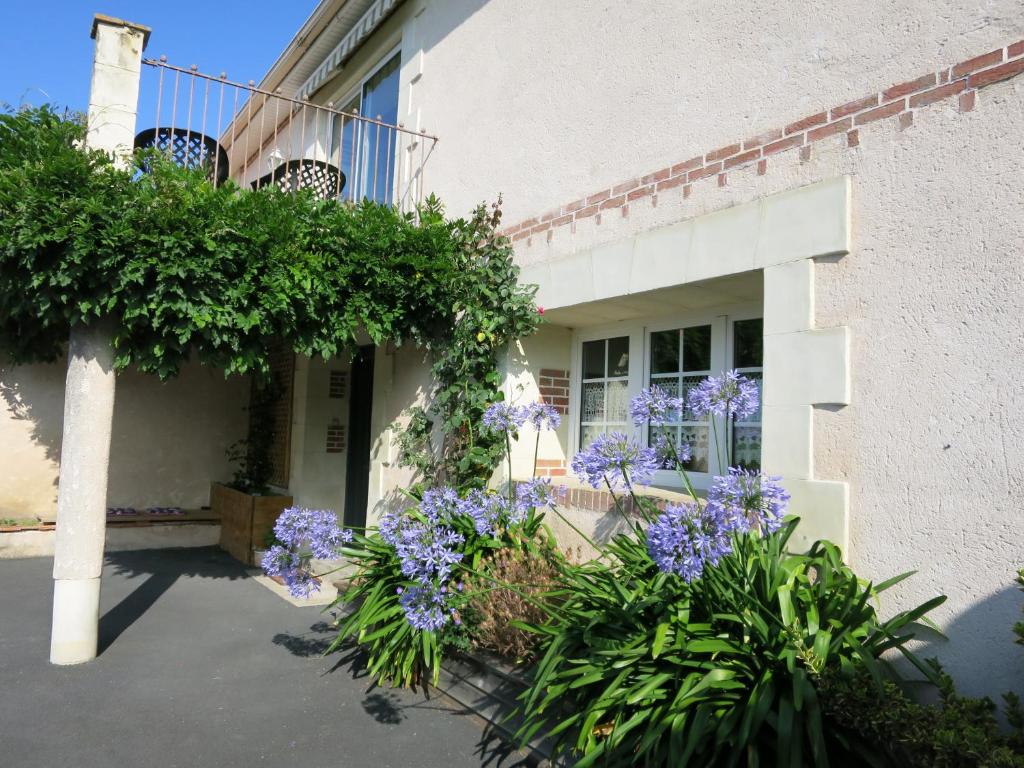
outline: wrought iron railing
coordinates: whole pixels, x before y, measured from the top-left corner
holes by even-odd
[[[146,126],[147,113],[153,115],[153,125],[138,132],[135,146],[150,146],[166,151],[180,165],[206,168],[211,180],[220,184],[229,177],[242,186],[257,188],[272,184],[287,190],[312,188],[317,195],[352,201],[370,199],[412,211],[424,197],[424,169],[438,140],[435,136],[354,112],[292,98],[257,87],[252,80],[246,84],[229,80],[224,72],[216,76],[169,64],[163,55],[157,60],[146,58],[137,125]]]

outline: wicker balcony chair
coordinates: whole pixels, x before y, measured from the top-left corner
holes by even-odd
[[[322,199],[337,197],[345,187],[346,181],[345,174],[335,166],[324,161],[307,159],[294,159],[283,163],[275,169],[252,183],[252,188],[256,189],[272,185],[289,192],[301,189],[311,188],[316,196]]]
[[[189,168],[205,168],[209,180],[218,186],[224,183],[229,176],[229,165],[227,153],[214,138],[201,133],[183,128],[160,127],[147,129],[137,134],[134,141],[135,148],[154,148],[169,154],[171,160],[179,166]]]

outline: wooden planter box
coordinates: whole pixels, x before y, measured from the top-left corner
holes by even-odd
[[[250,565],[258,565],[254,560],[254,549],[265,549],[265,541],[277,518],[284,509],[292,505],[292,496],[272,495],[256,496],[244,493],[218,483],[212,483],[210,501],[211,510],[219,514],[221,524],[220,547],[236,559]]]

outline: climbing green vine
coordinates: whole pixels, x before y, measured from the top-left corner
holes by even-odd
[[[191,358],[234,374],[267,372],[269,341],[283,338],[299,354],[328,357],[347,354],[361,343],[415,344],[431,351],[436,386],[424,415],[443,431],[437,468],[448,476],[472,480],[488,473],[498,454],[474,427],[498,380],[498,353],[512,339],[532,333],[538,321],[531,288],[519,286],[508,243],[496,233],[500,211],[481,207],[469,219],[447,218],[440,202],[431,197],[414,216],[368,201],[355,206],[275,189],[243,190],[230,183],[214,188],[201,173],[182,170],[158,155],[138,156],[133,167],[120,169],[103,153],[83,149],[85,126],[81,119],[43,107],[0,114],[0,352],[16,363],[59,360],[72,324],[113,318],[117,368],[133,367],[167,379]]]

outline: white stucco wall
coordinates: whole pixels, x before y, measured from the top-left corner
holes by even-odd
[[[109,506],[179,506],[193,509],[208,503],[210,481],[230,479],[231,469],[224,453],[228,445],[246,435],[247,421],[248,380],[239,376],[225,381],[222,372],[195,365],[185,365],[179,377],[166,383],[130,370],[118,375],[111,450],[108,502]],[[51,365],[0,366],[0,440],[4,481],[0,486],[0,518],[55,517],[66,365],[62,362]]]
[[[1022,38],[1024,23],[1017,0],[869,0],[857,3],[802,0],[780,3],[765,0],[688,3],[665,0],[595,5],[587,0],[445,0],[432,2],[406,26],[405,50],[423,50],[422,62],[402,55],[421,75],[407,93],[408,121],[419,120],[442,138],[427,170],[428,185],[457,212],[503,192],[508,222],[512,222],[605,187],[728,144],[929,71]]]
[[[814,320],[817,328],[850,328],[851,404],[813,409],[813,476],[849,483],[849,557],[860,574],[877,580],[911,568],[920,571],[883,601],[883,611],[909,607],[941,591],[950,598],[934,615],[950,636],[926,650],[941,657],[965,691],[994,693],[1024,678],[1024,657],[1012,643],[1010,628],[1021,610],[1012,572],[1024,562],[1024,365],[1024,253],[1019,183],[1024,165],[1017,138],[1024,128],[1024,77],[982,89],[972,112],[958,114],[955,98],[918,109],[905,131],[889,119],[859,127],[859,146],[850,148],[843,134],[812,146],[809,160],[791,152],[771,156],[765,176],[752,167],[729,171],[724,187],[713,176],[695,183],[688,198],[678,188],[631,203],[627,217],[617,210],[515,245],[522,265],[550,261],[775,194],[848,175],[852,186],[852,234],[850,255],[815,261]],[[403,60],[400,120],[442,137],[427,165],[427,184],[458,214],[502,192],[507,223],[534,216],[586,195],[1012,43],[1024,37],[1024,12],[1015,0],[970,3],[965,0],[871,0],[865,3],[755,2],[684,5],[665,0],[597,7],[582,0],[553,3],[536,0],[408,0],[318,99],[333,98],[400,38]],[[401,354],[393,361],[383,424],[417,399],[425,384],[425,367]],[[378,499],[407,477],[379,458],[376,473]],[[542,367],[527,356],[522,369]],[[378,457],[391,451],[378,441]]]

